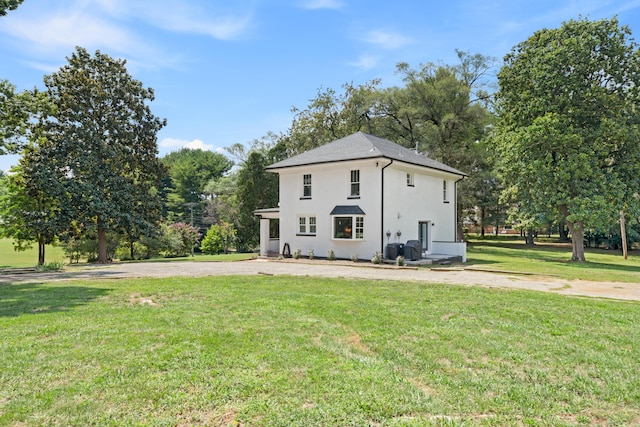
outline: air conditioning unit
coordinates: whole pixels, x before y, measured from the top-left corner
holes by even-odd
[[[404,246],[404,251],[403,251],[405,259],[410,260],[417,260],[421,259],[422,255],[422,247],[420,241],[416,240],[409,240]]]
[[[399,256],[404,256],[404,244],[400,243],[391,243],[387,245],[386,250],[385,258],[387,259],[394,260]]]

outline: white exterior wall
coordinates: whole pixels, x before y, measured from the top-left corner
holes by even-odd
[[[349,259],[356,253],[360,259],[370,259],[374,253],[381,249],[380,228],[381,202],[380,185],[381,169],[385,160],[361,160],[290,168],[280,170],[280,253],[287,242],[292,254],[299,248],[305,258],[312,248],[316,257],[327,257],[329,250],[333,250],[337,258]],[[333,239],[333,218],[330,214],[336,205],[359,206],[364,212],[364,240],[355,240]],[[298,235],[299,216],[316,216],[317,227],[316,236]],[[351,198],[351,170],[360,170],[360,198]],[[312,195],[310,199],[301,199],[303,195],[303,174],[312,174]]]
[[[445,253],[458,254],[459,248],[452,250],[442,242],[456,242],[456,195],[455,184],[459,176],[399,162],[383,158],[378,159],[351,161],[288,168],[279,170],[280,254],[287,242],[292,255],[298,248],[304,258],[308,255],[309,250],[313,250],[316,257],[327,257],[329,250],[333,250],[337,258],[350,259],[355,253],[361,259],[371,259],[375,252],[384,250],[388,242],[393,243],[419,239],[419,222],[429,222],[430,246],[428,253]],[[336,205],[359,206],[364,212],[364,240],[333,239],[333,218],[330,214]],[[316,217],[316,236],[299,235],[299,216]],[[350,170],[360,170],[360,198],[350,198]],[[303,198],[303,177],[306,173],[312,175],[312,195],[310,199]],[[447,181],[447,204],[443,198],[443,180]],[[413,186],[407,186],[407,173],[413,173]],[[384,213],[382,206],[383,193],[381,188],[384,173]],[[387,240],[386,231],[391,232],[391,237]],[[397,237],[398,230],[402,235]]]
[[[391,232],[390,243],[405,243],[409,240],[419,240],[419,222],[429,222],[430,242],[436,241],[455,242],[456,238],[456,206],[455,181],[460,177],[442,172],[429,170],[398,162],[394,162],[384,171],[384,196],[385,200],[384,223],[384,230]],[[447,202],[443,200],[443,180],[447,180]],[[413,174],[413,186],[407,186],[407,173]],[[428,253],[434,253],[432,244]],[[400,238],[396,237],[398,231],[402,232]],[[387,243],[385,234],[385,244]]]

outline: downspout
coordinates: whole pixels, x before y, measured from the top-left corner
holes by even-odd
[[[390,163],[381,168],[381,226],[381,230],[380,234],[381,240],[381,252],[384,258],[384,237],[385,233],[384,228],[384,176],[384,170],[393,163],[393,159],[390,159]]]
[[[458,221],[458,217],[457,208],[458,204],[457,193],[457,184],[465,178],[463,175],[462,177],[454,182],[454,211],[455,215],[454,230],[455,242],[458,242],[458,227],[457,229]]]

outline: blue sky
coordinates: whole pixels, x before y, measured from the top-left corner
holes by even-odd
[[[291,107],[304,108],[320,87],[338,89],[346,82],[360,84],[379,77],[384,87],[400,84],[394,68],[402,60],[414,67],[427,62],[456,64],[455,49],[496,57],[499,63],[509,50],[539,29],[557,27],[564,21],[584,16],[593,19],[618,17],[622,25],[628,25],[640,41],[640,0],[485,0],[451,0],[447,1],[415,0],[382,1],[374,0],[78,0],[26,0],[19,8],[0,18],[0,79],[7,79],[21,90],[43,86],[42,77],[59,69],[77,46],[127,60],[129,72],[146,86],[155,89],[156,99],[150,106],[155,114],[168,120],[158,139],[160,155],[188,146],[220,151],[235,143],[247,143],[268,133],[285,131],[292,121]],[[17,156],[0,156],[0,170],[6,170],[17,161]]]

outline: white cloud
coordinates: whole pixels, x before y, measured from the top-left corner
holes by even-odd
[[[0,33],[14,40],[25,56],[37,58],[31,60],[36,69],[42,69],[44,64],[53,61],[59,62],[74,51],[75,46],[82,46],[90,52],[97,50],[122,57],[139,67],[173,67],[184,60],[179,54],[167,52],[159,38],[150,38],[144,34],[144,26],[151,26],[165,31],[203,35],[222,40],[239,38],[249,30],[252,19],[251,9],[238,13],[232,11],[218,11],[206,2],[197,7],[185,5],[181,2],[159,2],[147,0],[65,0],[50,4],[47,8],[30,6],[27,2],[20,8],[20,12],[12,15],[1,24]]]
[[[379,62],[379,57],[375,56],[367,55],[361,55],[356,62],[351,62],[347,64],[365,71],[373,68],[377,66]]]
[[[412,42],[412,40],[400,34],[392,32],[387,32],[379,30],[375,30],[369,32],[364,38],[363,40],[368,43],[376,45],[385,49],[396,49],[406,45]]]
[[[205,144],[202,140],[198,139],[190,140],[192,141],[187,140],[172,138],[164,138],[158,143],[159,147],[164,148],[171,150],[178,150],[184,148],[195,150],[197,149],[205,151],[214,151],[220,153],[224,151],[222,148],[217,148],[213,145],[209,144]]]
[[[100,0],[106,12],[110,14],[115,19],[122,19],[126,17],[144,20],[150,25],[169,31],[176,32],[208,35],[219,40],[227,40],[240,37],[249,29],[252,18],[252,12],[230,12],[218,10],[205,10],[200,7],[193,6],[183,2],[163,2],[139,0],[132,2],[128,0]]]
[[[339,9],[343,7],[343,3],[338,0],[308,0],[301,4],[302,7],[308,9]]]
[[[1,31],[21,40],[27,42],[28,46],[34,49],[48,52],[52,50],[61,50],[70,51],[76,46],[97,46],[121,52],[128,46],[138,45],[135,35],[118,26],[85,12],[78,11],[72,14],[64,13],[49,15],[25,16],[9,21],[1,27]]]
[[[208,144],[204,144],[203,141],[199,140],[200,139],[196,139],[184,145],[185,148],[188,148],[194,150],[210,151],[215,147],[212,145]]]

